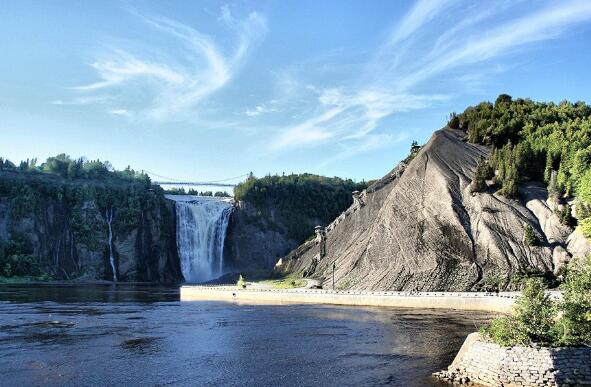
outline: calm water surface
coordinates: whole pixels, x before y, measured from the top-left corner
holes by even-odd
[[[376,385],[411,386],[437,385],[428,377],[431,373],[447,367],[467,335],[489,320],[491,315],[483,313],[401,309],[298,305],[247,305],[213,302],[180,302],[178,288],[123,285],[43,286],[1,285],[0,294],[0,385],[13,386],[44,385],[75,386],[87,385],[210,386],[243,385],[268,386],[372,386]]]

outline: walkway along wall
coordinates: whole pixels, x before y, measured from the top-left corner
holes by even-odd
[[[488,293],[449,292],[397,292],[341,291],[298,289],[238,289],[232,286],[182,286],[181,291],[181,301],[225,301],[279,303],[307,303],[364,306],[450,309],[484,311],[503,313],[510,313],[517,293],[500,293],[499,295]]]

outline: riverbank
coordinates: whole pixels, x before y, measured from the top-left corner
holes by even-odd
[[[213,301],[269,303],[304,303],[342,305],[436,309],[449,309],[492,312],[499,313],[510,313],[514,303],[519,294],[518,292],[484,293],[468,292],[404,292],[386,291],[380,292],[358,291],[336,291],[316,289],[239,289],[233,286],[182,286],[180,290],[180,301]]]

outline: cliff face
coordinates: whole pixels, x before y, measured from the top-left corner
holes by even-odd
[[[589,244],[576,236],[571,229],[559,223],[544,188],[534,184],[519,187],[523,197],[519,200],[510,200],[491,191],[472,194],[470,186],[478,160],[489,153],[487,147],[466,143],[464,132],[447,128],[434,133],[430,140],[407,165],[403,163],[383,179],[374,184],[361,194],[360,200],[333,222],[326,230],[324,257],[320,252],[321,237],[301,246],[282,260],[277,270],[284,272],[300,271],[310,276],[324,279],[329,287],[334,262],[336,287],[341,288],[384,290],[472,290],[496,278],[506,284],[513,274],[535,270],[544,272],[555,271],[572,256],[589,251]],[[541,242],[539,246],[529,246],[525,241],[525,225],[531,225]]]
[[[275,217],[258,216],[260,211],[247,202],[243,201],[237,204],[236,210],[232,213],[228,226],[224,249],[224,261],[227,266],[227,270],[246,270],[269,269],[273,267],[279,258],[287,254],[298,245],[298,241],[288,237],[285,229]],[[313,227],[315,220],[310,220],[310,231]],[[268,213],[273,214],[273,208],[268,208]]]
[[[89,192],[93,192],[96,198],[88,200],[69,198],[65,195],[46,195],[42,193],[49,184],[66,184],[57,178],[36,178],[25,183],[33,205],[26,211],[18,210],[23,204],[18,201],[28,197],[21,192],[0,196],[0,245],[4,246],[3,259],[9,262],[8,268],[15,274],[15,265],[27,262],[36,269],[31,272],[45,273],[56,279],[112,280],[113,274],[110,258],[107,215],[99,202],[109,196],[105,194],[96,194],[102,187],[83,187]],[[109,205],[113,212],[112,252],[118,281],[176,282],[182,280],[175,240],[175,221],[173,203],[168,203],[160,194],[147,190],[141,192],[141,202],[136,206],[137,210],[130,215],[131,206],[120,207],[116,204]],[[17,253],[9,251],[16,245],[20,246]],[[2,262],[4,270],[8,270],[6,262]]]

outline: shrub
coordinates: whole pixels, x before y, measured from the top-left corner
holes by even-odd
[[[472,182],[471,188],[472,192],[479,192],[483,191],[487,188],[486,181],[494,177],[494,171],[487,160],[483,157],[481,157],[477,165],[474,179]]]
[[[495,319],[488,326],[481,329],[481,333],[496,343],[503,346],[524,345],[536,343],[548,346],[591,346],[591,257],[587,257],[581,261],[574,260],[569,264],[566,275],[566,280],[562,287],[563,291],[563,300],[557,304],[551,300],[545,291],[545,285],[541,279],[527,279],[522,295],[516,303],[513,315]]]
[[[237,287],[242,288],[244,287],[245,283],[245,281],[242,275],[240,274],[238,279],[237,282]]]
[[[451,113],[450,116],[450,118],[448,122],[448,125],[450,128],[457,129],[460,127],[460,121],[459,116],[455,113]]]
[[[557,332],[559,336],[558,341],[560,345],[584,345],[591,346],[591,255],[581,263],[574,261],[569,265],[565,282],[562,287],[563,291],[563,301],[560,305],[562,316],[558,322]]]
[[[481,333],[489,338],[496,343],[503,346],[524,345],[535,343],[550,345],[554,343],[554,325],[555,307],[553,302],[545,292],[546,288],[542,280],[537,278],[533,278],[526,281],[521,297],[517,300],[513,315],[499,318],[492,321],[490,325],[482,329]]]
[[[511,316],[505,316],[493,320],[488,327],[484,327],[479,330],[481,334],[490,338],[494,342],[502,346],[508,347],[520,344],[525,344],[528,342],[528,338],[524,334],[523,330],[518,329],[515,319]]]
[[[527,223],[524,227],[524,239],[525,243],[529,246],[536,246],[540,244],[540,241],[534,230],[532,226],[528,224]]]
[[[526,281],[521,297],[517,300],[514,315],[515,320],[520,333],[527,337],[529,342],[533,342],[545,344],[553,343],[552,332],[554,321],[555,306],[553,302],[546,293],[546,287],[541,279],[536,278]]]

